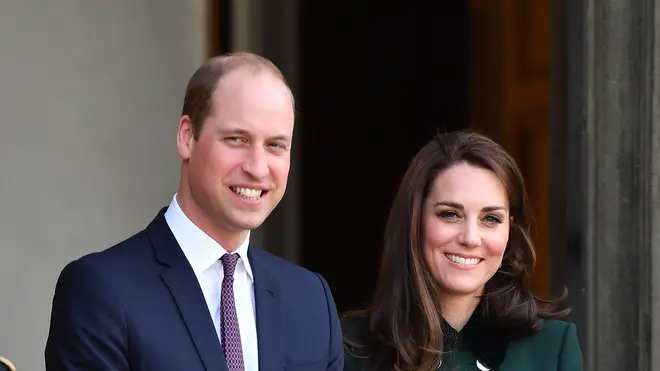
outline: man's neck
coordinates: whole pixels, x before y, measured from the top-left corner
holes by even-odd
[[[193,201],[191,201],[189,197],[182,196],[181,193],[177,193],[176,199],[179,206],[189,220],[221,246],[229,253],[236,251],[245,240],[248,234],[248,231],[231,231],[215,224],[211,219],[207,217],[201,209],[197,207]]]

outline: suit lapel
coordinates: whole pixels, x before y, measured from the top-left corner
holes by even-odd
[[[147,232],[155,251],[157,259],[167,267],[161,275],[163,281],[171,293],[204,365],[207,371],[226,371],[227,367],[222,352],[222,348],[217,335],[204,298],[201,289],[192,269],[186,259],[170,229],[164,217],[164,208],[149,226]]]
[[[279,310],[276,281],[268,269],[268,265],[263,261],[264,257],[264,252],[251,246],[248,253],[254,276],[254,284],[256,315],[256,320],[258,340],[259,368],[263,369],[276,370],[284,368],[284,362],[280,344]]]

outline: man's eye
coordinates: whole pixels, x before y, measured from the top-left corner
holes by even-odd
[[[239,143],[243,141],[243,139],[239,137],[228,137],[227,136],[226,141],[233,143]]]

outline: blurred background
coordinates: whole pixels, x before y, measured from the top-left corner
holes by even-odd
[[[272,59],[285,73],[296,96],[298,112],[290,185],[282,204],[254,235],[255,243],[327,277],[340,312],[364,304],[375,285],[381,238],[389,207],[404,171],[413,154],[438,131],[468,128],[483,132],[500,142],[518,160],[527,181],[535,219],[533,238],[539,254],[533,289],[540,297],[552,297],[568,286],[572,320],[577,323],[588,360],[599,356],[590,347],[598,324],[587,320],[587,311],[599,311],[588,303],[588,264],[583,258],[585,237],[583,163],[584,126],[568,125],[582,113],[580,76],[570,75],[583,62],[580,50],[582,6],[547,0],[483,0],[379,3],[288,0],[84,0],[4,0],[0,6],[0,173],[0,353],[13,361],[20,370],[43,370],[43,349],[48,329],[51,300],[57,276],[66,263],[86,253],[102,250],[144,228],[160,208],[168,204],[178,184],[179,164],[175,146],[175,134],[187,79],[205,58],[227,51],[253,51]],[[648,337],[635,316],[628,339]],[[614,329],[628,325],[618,321]]]

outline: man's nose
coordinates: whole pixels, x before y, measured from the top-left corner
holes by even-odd
[[[266,177],[269,172],[265,151],[259,148],[255,148],[250,151],[249,154],[243,164],[242,168],[246,173],[250,174],[253,178],[258,179],[262,179]]]

